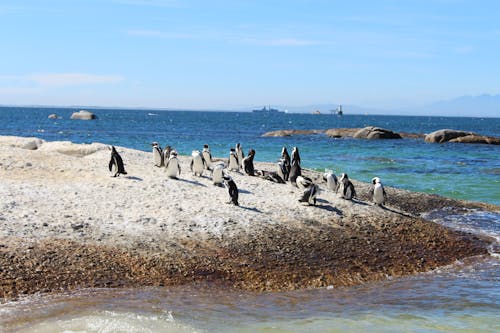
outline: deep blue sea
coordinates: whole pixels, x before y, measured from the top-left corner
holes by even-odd
[[[367,332],[500,332],[500,267],[499,263],[500,213],[473,211],[458,213],[447,209],[428,214],[428,218],[452,228],[494,237],[497,241],[490,249],[491,257],[473,259],[417,276],[372,283],[352,288],[332,288],[284,293],[255,294],[199,287],[157,288],[114,290],[87,290],[56,296],[37,295],[15,302],[0,305],[0,328],[17,332]],[[261,137],[264,132],[283,129],[322,129],[352,127],[377,126],[399,132],[426,133],[445,128],[472,131],[483,135],[500,136],[500,118],[468,118],[355,115],[334,116],[330,115],[292,114],[263,115],[241,112],[215,112],[91,109],[99,118],[92,121],[71,120],[70,115],[79,109],[2,107],[0,111],[0,135],[33,136],[49,141],[65,140],[80,143],[98,142],[149,151],[154,140],[163,146],[169,144],[185,155],[209,143],[213,155],[226,158],[230,148],[239,142],[246,151],[251,148],[256,150],[256,161],[277,161],[282,146],[300,148],[303,167],[320,170],[330,169],[338,174],[345,172],[355,179],[368,181],[375,176],[380,177],[385,185],[462,199],[500,204],[500,146],[472,144],[429,144],[420,139],[386,140],[371,141],[347,138],[335,139],[320,135],[281,137]],[[57,113],[61,119],[47,119],[50,113]]]

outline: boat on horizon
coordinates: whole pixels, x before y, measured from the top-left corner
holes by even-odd
[[[269,107],[264,106],[262,109],[255,109],[251,111],[254,113],[261,113],[270,114],[285,113],[285,111],[281,111],[277,109]]]

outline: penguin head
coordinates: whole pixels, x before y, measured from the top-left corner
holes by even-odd
[[[253,149],[251,149],[249,150],[247,155],[251,156],[255,156],[255,150]]]
[[[339,179],[344,180],[348,180],[348,175],[346,173],[342,173],[341,176],[341,178]]]
[[[153,142],[150,144],[154,147],[159,147],[159,143],[157,142]]]
[[[208,144],[204,144],[203,148],[208,150],[209,149],[209,145]]]
[[[170,157],[177,157],[178,154],[176,150],[172,150],[170,153]]]
[[[372,183],[375,184],[380,183],[381,182],[379,177],[375,177],[372,179]]]

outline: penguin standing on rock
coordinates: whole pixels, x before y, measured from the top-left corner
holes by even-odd
[[[382,207],[387,199],[387,196],[384,188],[381,182],[379,177],[374,177],[372,180],[373,187],[370,191],[372,198],[373,203],[378,205]]]
[[[356,194],[354,186],[350,180],[349,179],[347,174],[346,173],[342,173],[340,180],[340,188],[339,186],[340,194],[341,198],[348,200],[350,200],[356,196]]]
[[[292,184],[296,186],[296,181],[297,177],[301,175],[300,157],[298,148],[294,147],[292,151],[292,155],[291,166],[290,170],[289,179]]]
[[[116,150],[114,146],[110,146],[111,152],[111,158],[108,166],[109,170],[113,175],[113,177],[116,177],[122,174],[126,175],[127,173],[124,168],[124,164],[122,159],[118,152]]]
[[[228,189],[229,195],[231,199],[228,203],[231,203],[235,205],[235,206],[239,206],[238,199],[238,189],[236,184],[233,179],[229,176],[224,176],[224,182]]]

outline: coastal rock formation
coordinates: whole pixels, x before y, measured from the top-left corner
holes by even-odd
[[[0,213],[0,227],[0,300],[15,298],[22,294],[99,287],[166,286],[202,281],[249,290],[290,290],[303,288],[352,285],[431,270],[463,258],[487,253],[488,240],[469,234],[451,230],[419,217],[421,212],[444,207],[493,209],[500,210],[497,206],[466,202],[386,187],[390,201],[385,209],[368,204],[370,184],[353,181],[360,198],[354,201],[342,200],[322,183],[318,206],[307,206],[297,202],[302,191],[287,184],[276,184],[259,177],[249,177],[237,172],[229,173],[240,189],[239,207],[225,205],[228,199],[227,189],[211,185],[210,179],[183,173],[180,180],[167,179],[162,170],[151,166],[152,153],[117,147],[127,167],[128,176],[116,178],[110,177],[107,167],[110,152],[101,144],[83,145],[61,142],[43,143],[39,150],[25,150],[7,143],[13,141],[0,136],[0,192],[3,208]],[[274,170],[275,163],[254,163],[257,170]],[[179,156],[182,169],[189,170],[190,156]],[[320,180],[322,173],[304,169],[304,175]],[[71,153],[60,153],[63,148]]]
[[[30,150],[35,150],[39,148],[45,141],[35,137],[26,137],[4,136],[0,136],[0,145],[15,147]]]
[[[71,119],[88,120],[98,119],[96,118],[98,117],[94,114],[86,110],[81,110],[77,112],[75,112],[71,115]]]
[[[471,132],[463,131],[448,129],[443,129],[428,134],[424,137],[426,142],[435,143],[453,142],[464,143],[470,143],[491,144],[496,145],[500,144],[500,138],[496,137],[484,136]]]
[[[48,119],[57,119],[58,117],[58,115],[54,113],[52,115],[51,113],[48,117]]]
[[[354,137],[354,134],[360,130],[362,129],[360,128],[332,128],[334,129],[329,129],[325,131],[325,134],[329,137],[337,138],[346,137]]]
[[[363,128],[356,132],[353,137],[355,138],[368,139],[370,140],[375,139],[402,139],[401,135],[392,131],[378,127],[370,126]]]
[[[324,133],[324,130],[296,130],[290,129],[292,130],[280,130],[267,132],[262,135],[264,137],[282,137],[296,135],[307,135]]]

